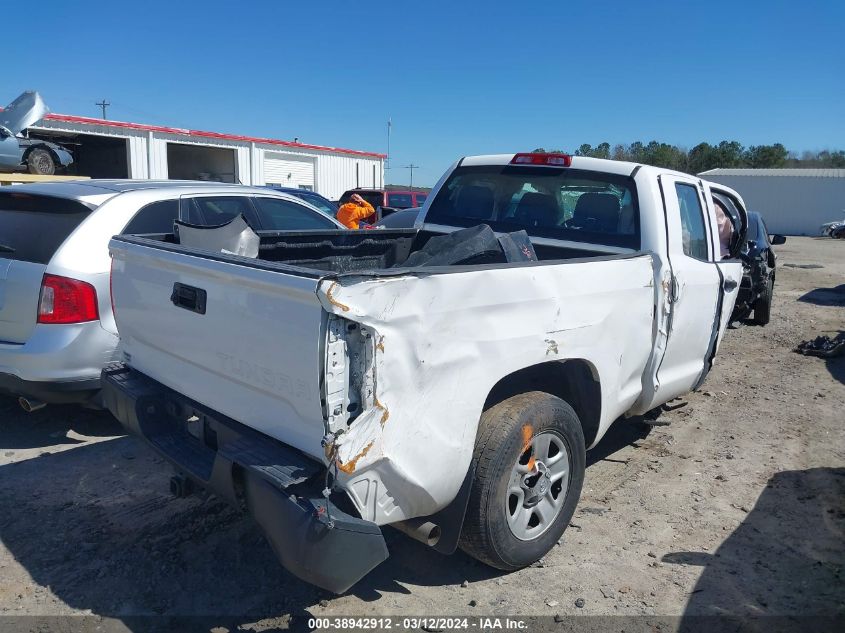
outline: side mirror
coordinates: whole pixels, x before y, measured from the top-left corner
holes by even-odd
[[[783,245],[786,241],[786,237],[782,235],[776,234],[770,236],[770,241],[772,245]]]

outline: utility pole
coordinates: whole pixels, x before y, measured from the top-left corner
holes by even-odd
[[[410,171],[410,188],[413,188],[413,170],[418,168],[421,167],[412,163],[410,164],[404,167],[404,168],[408,168]]]
[[[106,112],[106,108],[111,105],[110,102],[106,102],[104,98],[101,102],[94,103],[102,109],[102,119],[107,119]]]
[[[387,123],[387,154],[385,162],[385,171],[390,169],[389,163],[390,159],[390,140],[392,124],[391,118],[389,116]]]

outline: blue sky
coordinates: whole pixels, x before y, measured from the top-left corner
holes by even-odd
[[[845,149],[845,2],[722,2],[463,2],[215,2],[146,2],[40,2],[38,16],[4,32],[4,49],[20,51],[14,62],[4,64],[0,101],[7,103],[25,89],[39,89],[54,112],[99,116],[95,101],[110,100],[109,118],[277,138],[385,152],[387,117],[393,120],[390,182],[408,183],[408,162],[422,166],[414,175],[415,184],[432,184],[454,159],[467,154],[529,150],[539,146],[574,150],[578,145],[658,140],[689,147],[700,141],[738,140],[746,145],[781,142],[791,150]]]

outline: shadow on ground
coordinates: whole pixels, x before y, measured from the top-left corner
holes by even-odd
[[[838,286],[830,288],[817,288],[806,293],[799,298],[798,301],[816,305],[829,306],[845,306],[845,283]]]
[[[79,610],[121,620],[132,629],[133,616],[200,616],[205,624],[216,621],[232,624],[233,617],[242,623],[291,615],[298,621],[321,612],[320,601],[333,596],[289,575],[279,564],[254,521],[213,497],[176,499],[167,492],[171,468],[136,438],[120,437],[113,440],[90,444],[0,467],[0,540],[35,583],[50,590],[57,600]],[[459,552],[447,558],[393,530],[384,530],[391,556],[349,592],[366,601],[376,601],[388,596],[411,593],[406,585],[453,586],[490,578],[502,574]],[[622,423],[615,425],[602,444],[601,453],[590,452],[590,464],[647,435],[647,427]],[[46,603],[29,606],[27,610],[42,613],[58,610]],[[0,595],[11,595],[3,589],[0,577]],[[28,432],[35,442],[38,433]]]
[[[58,445],[78,444],[82,441],[67,436],[69,431],[89,437],[108,437],[124,434],[121,426],[109,412],[86,409],[78,405],[50,405],[32,413],[25,413],[14,398],[3,396],[0,400],[0,451],[13,449],[47,448]]]
[[[691,595],[684,614],[689,620],[689,628],[699,630],[698,616],[739,616],[743,617],[789,615],[826,616],[845,616],[845,468],[818,468],[809,470],[780,472],[771,477],[757,502],[741,524],[713,554],[697,552],[676,552],[665,555],[663,561],[670,564],[702,566],[703,572]]]

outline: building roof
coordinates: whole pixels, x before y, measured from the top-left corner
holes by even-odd
[[[800,177],[827,178],[845,178],[845,169],[827,168],[783,168],[779,169],[771,168],[763,168],[759,169],[751,168],[716,168],[697,174],[700,176],[761,176],[766,177],[777,176]]]
[[[104,126],[143,131],[147,131],[213,139],[260,143],[295,148],[346,154],[350,155],[385,159],[386,155],[380,153],[317,145],[260,137],[255,137],[172,127],[134,123],[63,114],[47,114],[43,120],[62,122]]]

